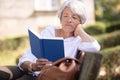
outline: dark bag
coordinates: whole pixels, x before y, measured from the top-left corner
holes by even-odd
[[[54,62],[53,63],[52,65],[46,65],[41,69],[41,73],[40,74],[37,78],[37,80],[77,80],[78,76],[76,75],[79,73],[80,69],[80,65],[83,57],[82,55],[82,58],[78,59],[66,57],[61,59]]]

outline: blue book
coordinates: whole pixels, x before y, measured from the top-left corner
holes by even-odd
[[[29,29],[28,29],[30,44],[30,45],[32,53],[33,54],[39,59],[40,58],[45,58],[53,62],[59,59],[64,57],[64,43],[63,38],[41,38],[37,35],[39,34],[37,34],[33,31]]]

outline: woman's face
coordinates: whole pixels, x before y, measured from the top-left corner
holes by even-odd
[[[62,29],[66,32],[73,33],[76,28],[79,23],[80,25],[80,17],[76,14],[73,13],[69,7],[66,7],[63,12],[61,17],[61,21]]]

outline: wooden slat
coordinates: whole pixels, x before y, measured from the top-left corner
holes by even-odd
[[[103,57],[101,53],[95,53],[85,52],[85,56],[82,64],[81,69],[78,80],[96,80],[96,79],[98,75],[102,60],[102,56]]]

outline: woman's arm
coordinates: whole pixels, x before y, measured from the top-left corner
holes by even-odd
[[[91,36],[85,32],[81,24],[79,24],[76,28],[75,33],[74,31],[75,36],[79,36],[81,39],[80,46],[79,44],[79,49],[83,49],[81,50],[91,52],[96,52],[100,50],[100,46],[96,39],[95,39]]]
[[[77,36],[80,36],[82,40],[82,42],[92,42],[96,40],[91,36],[85,32],[81,24],[79,24],[76,28],[74,33],[76,37]]]

